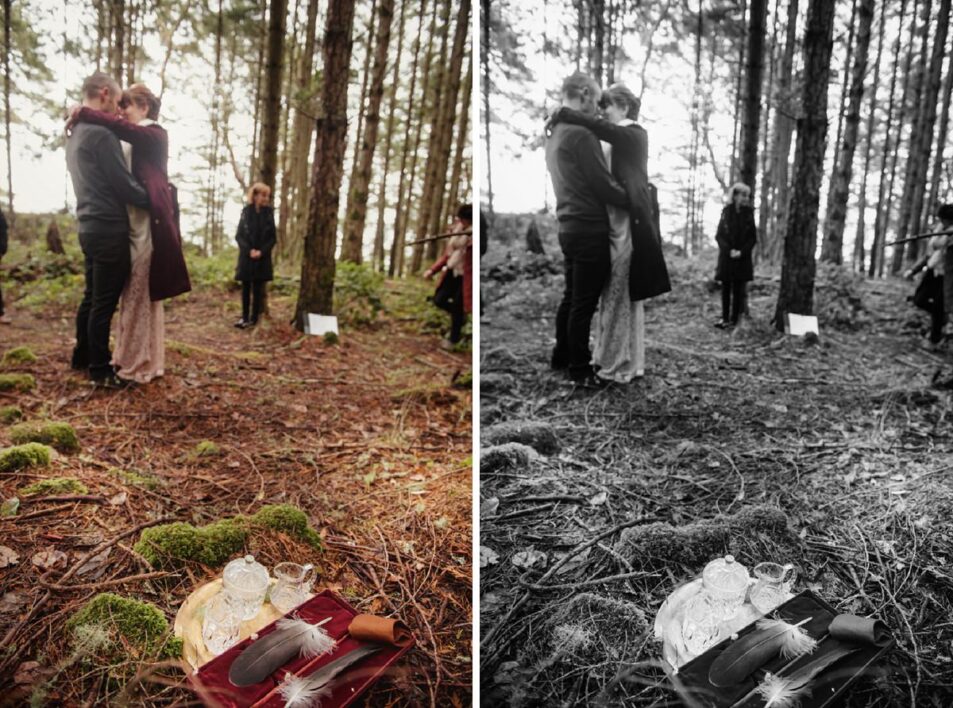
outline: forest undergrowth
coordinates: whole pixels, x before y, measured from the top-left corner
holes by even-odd
[[[953,478],[950,391],[932,387],[936,371],[949,375],[953,351],[929,352],[920,336],[928,321],[906,301],[913,284],[896,280],[867,281],[838,269],[819,268],[816,309],[821,316],[819,340],[782,336],[769,323],[777,297],[779,271],[762,267],[750,289],[750,319],[732,332],[719,330],[720,300],[713,287],[714,251],[690,259],[669,254],[674,291],[646,304],[647,374],[643,380],[593,393],[578,391],[548,367],[556,309],[562,290],[561,257],[551,233],[545,255],[526,254],[505,230],[482,263],[484,314],[481,324],[481,683],[485,705],[682,705],[661,667],[661,646],[654,638],[654,616],[669,593],[699,574],[706,561],[730,551],[749,568],[765,559],[796,565],[796,591],[810,588],[841,611],[883,618],[898,643],[884,663],[852,688],[845,706],[948,706],[953,698],[953,574]]]
[[[415,280],[374,284],[377,300],[352,293],[360,326],[343,328],[339,343],[298,334],[288,325],[294,305],[293,290],[279,280],[269,299],[271,316],[255,330],[232,328],[239,315],[239,294],[228,287],[231,263],[192,262],[196,290],[167,306],[165,377],[122,393],[93,391],[83,376],[68,369],[74,307],[80,293],[69,287],[71,273],[43,273],[51,258],[42,257],[35,273],[3,286],[16,323],[0,330],[1,349],[29,348],[4,362],[0,375],[33,377],[35,387],[0,391],[0,449],[13,444],[18,423],[66,422],[75,430],[79,449],[54,452],[50,464],[0,471],[0,497],[19,500],[19,510],[0,519],[0,705],[194,705],[168,631],[178,608],[192,590],[220,574],[224,562],[209,551],[205,560],[155,566],[136,545],[145,529],[174,521],[193,524],[204,542],[230,551],[227,559],[248,551],[267,567],[286,560],[317,563],[320,572],[314,589],[332,588],[362,612],[401,617],[415,632],[418,646],[369,692],[365,705],[465,705],[471,685],[471,404],[469,351],[446,352],[437,347],[443,319],[424,299],[432,286]],[[76,612],[103,592],[148,603],[159,611],[134,610],[154,624],[148,643],[122,627],[119,601],[106,598],[106,622],[76,628]],[[35,261],[14,253],[4,261],[8,269]],[[304,522],[286,504],[304,513]]]

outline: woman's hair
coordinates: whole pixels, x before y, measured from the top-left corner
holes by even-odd
[[[953,204],[944,204],[939,206],[937,210],[937,216],[940,220],[949,222],[953,221]]]
[[[133,103],[146,110],[147,119],[158,120],[161,102],[144,84],[138,83],[132,85],[122,92],[122,96],[121,105],[127,105]]]
[[[270,187],[266,184],[261,182],[257,182],[252,184],[247,193],[247,204],[254,204],[254,199],[257,194],[264,193],[270,196],[272,191]]]
[[[750,186],[742,182],[735,182],[730,189],[728,193],[728,203],[732,204],[734,201],[735,194],[742,193],[750,196],[751,190]]]
[[[625,110],[626,117],[632,120],[638,120],[641,104],[640,99],[629,89],[624,84],[616,83],[611,86],[603,92],[600,105],[604,107],[610,102],[615,105]]]
[[[472,204],[467,203],[460,206],[457,211],[457,218],[468,223],[472,224],[473,220],[473,211]]]

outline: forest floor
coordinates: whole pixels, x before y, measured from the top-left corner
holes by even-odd
[[[732,332],[716,329],[721,299],[711,288],[715,253],[668,258],[674,291],[647,304],[647,373],[643,380],[597,392],[577,391],[549,367],[556,307],[562,291],[561,256],[549,225],[545,256],[521,252],[522,225],[497,228],[482,266],[484,310],[481,326],[481,682],[485,705],[678,705],[682,703],[661,668],[661,646],[654,638],[653,619],[669,592],[699,574],[706,561],[730,551],[749,568],[765,559],[796,565],[796,591],[810,588],[841,611],[883,618],[898,644],[876,671],[853,685],[846,706],[949,706],[953,700],[953,573],[953,478],[950,392],[932,387],[935,371],[950,375],[951,351],[929,352],[920,336],[928,321],[906,301],[913,284],[894,280],[867,281],[835,269],[819,268],[816,311],[822,316],[819,341],[783,336],[770,326],[778,289],[778,269],[760,269],[750,291],[750,320]],[[538,455],[516,450],[488,457],[487,444],[522,439],[537,447]],[[531,435],[512,434],[505,423],[541,422]]]
[[[14,285],[5,274],[4,293],[15,324],[0,329],[1,350],[27,345],[39,360],[3,370],[33,374],[37,387],[29,392],[0,392],[0,406],[17,405],[27,420],[48,419],[69,422],[78,433],[80,452],[56,456],[50,467],[0,474],[0,497],[20,497],[19,513],[0,519],[0,543],[17,556],[0,558],[0,704],[102,705],[115,702],[137,705],[194,705],[180,665],[152,664],[131,654],[122,667],[103,665],[85,655],[64,624],[83,604],[103,590],[154,604],[170,623],[189,592],[218,575],[222,569],[191,563],[181,570],[156,572],[132,548],[142,527],[170,520],[202,525],[239,514],[252,514],[266,504],[292,504],[303,510],[323,541],[323,552],[279,532],[253,533],[245,548],[268,568],[283,560],[316,563],[321,571],[314,589],[332,588],[362,612],[402,618],[415,632],[418,646],[363,699],[366,705],[464,705],[469,701],[471,678],[471,427],[470,352],[443,352],[435,326],[445,318],[423,301],[432,286],[421,281],[388,282],[376,323],[343,332],[339,345],[298,334],[288,324],[295,300],[276,287],[270,298],[272,317],[254,330],[238,331],[239,294],[195,271],[196,291],[167,305],[167,359],[165,376],[145,386],[118,392],[92,391],[84,376],[69,370],[75,288],[81,275]],[[22,487],[50,477],[75,477],[89,493],[24,497]],[[8,425],[0,425],[0,449],[10,443]],[[17,265],[15,254],[4,261],[7,270]],[[230,262],[220,267],[227,283]]]

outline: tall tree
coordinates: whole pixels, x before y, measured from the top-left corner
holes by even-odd
[[[878,90],[880,81],[881,63],[885,33],[887,0],[881,0],[880,19],[877,51],[874,66],[874,71],[866,131],[863,174],[859,194],[858,219],[854,242],[852,262],[860,273],[864,273],[867,199],[867,191],[871,152],[875,123]]]
[[[480,58],[483,65],[482,78],[483,102],[482,114],[484,122],[483,141],[485,149],[485,161],[484,170],[486,177],[487,192],[486,207],[487,216],[491,223],[494,216],[491,159],[490,124],[491,120],[490,101],[491,81],[490,66],[490,39],[491,5],[490,0],[481,0],[482,14],[481,19],[481,49]]]
[[[788,313],[809,314],[813,312],[814,281],[816,268],[815,255],[818,222],[819,192],[824,170],[824,158],[827,127],[827,97],[833,36],[833,25],[835,5],[827,0],[809,0],[803,53],[804,59],[804,80],[802,92],[803,116],[799,118],[794,170],[794,187],[785,237],[780,289],[775,314],[775,325],[779,330],[784,331],[785,317]]]
[[[943,165],[943,159],[947,138],[947,132],[949,124],[949,113],[951,105],[951,94],[953,94],[953,57],[948,63],[942,92],[943,98],[943,103],[940,113],[940,125],[937,134],[937,141],[934,159],[934,167],[930,183],[930,190],[926,205],[931,214],[935,212],[935,209],[938,205],[938,196],[940,177]]]
[[[119,83],[123,82],[124,53],[125,41],[124,35],[126,23],[125,19],[125,0],[110,0],[110,9],[112,24],[112,39],[110,49],[110,72]]]
[[[469,143],[470,135],[469,126],[471,93],[472,87],[472,65],[468,63],[467,74],[463,83],[463,94],[459,116],[459,125],[457,129],[457,138],[449,184],[449,195],[444,208],[441,223],[448,223],[451,219],[458,206],[462,174],[463,174],[464,152]]]
[[[317,120],[308,222],[306,228],[299,294],[295,314],[295,327],[304,332],[308,313],[329,314],[333,312],[333,295],[335,272],[335,251],[344,157],[347,137],[347,92],[350,67],[355,0],[329,0],[323,47],[323,78],[320,103],[324,113]]]
[[[258,174],[258,180],[271,187],[273,194],[276,182],[278,145],[282,97],[283,50],[287,9],[287,0],[270,0],[264,93],[262,116],[261,144]]]
[[[837,172],[839,155],[838,148],[841,144],[844,122],[849,94],[849,82],[848,78],[850,74],[854,47],[854,41],[857,13],[857,0],[852,0],[851,7],[851,13],[846,42],[846,54],[843,72],[843,78],[840,82],[841,89],[838,114],[838,120],[836,137],[833,146],[834,159],[833,172]]]
[[[11,229],[15,220],[13,184],[12,179],[12,151],[10,95],[11,97],[10,78],[11,32],[11,0],[3,0],[4,15],[4,114],[7,170],[8,222]]]
[[[767,0],[752,0],[748,38],[746,80],[744,106],[744,120],[742,128],[740,180],[751,188],[753,197],[756,191],[756,180],[758,168],[758,144],[761,109],[762,82],[764,62],[764,42],[766,30]]]
[[[858,8],[859,19],[853,69],[850,84],[848,105],[845,117],[845,127],[832,186],[829,190],[825,232],[822,244],[821,260],[840,265],[843,261],[843,240],[849,191],[860,120],[860,108],[863,96],[874,7],[874,0],[860,0]]]
[[[366,31],[363,39],[364,58],[358,115],[353,147],[353,153],[351,161],[352,167],[350,181],[354,180],[358,169],[360,148],[361,148],[365,113],[365,107],[367,100],[368,85],[371,73],[371,60],[374,54],[373,48],[376,29],[378,19],[377,14],[377,0],[372,0],[369,12]],[[349,202],[347,209],[349,212],[350,206]]]
[[[373,159],[376,148],[387,61],[394,10],[394,0],[378,0],[378,35],[365,115],[365,124],[357,169],[349,185],[349,194],[341,256],[342,260],[358,263],[362,262],[363,239]]]

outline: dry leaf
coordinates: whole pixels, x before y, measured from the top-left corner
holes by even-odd
[[[8,615],[19,611],[25,607],[26,603],[26,598],[22,595],[12,592],[8,592],[0,597],[0,614]]]
[[[608,496],[607,492],[603,491],[595,495],[589,499],[588,503],[592,506],[599,506],[606,503]]]
[[[88,577],[89,580],[96,580],[104,574],[107,568],[106,562],[111,552],[112,548],[106,548],[100,553],[89,558],[77,571],[77,575]]]
[[[590,554],[591,546],[571,558],[555,572],[558,575],[563,575],[575,570],[586,564]],[[554,560],[557,562],[567,555],[566,553],[555,554]]]
[[[128,494],[124,491],[122,491],[113,496],[108,500],[110,505],[117,506],[124,504],[128,498]]]
[[[517,567],[527,569],[539,564],[545,564],[547,556],[544,552],[538,551],[531,547],[523,551],[517,552],[511,559],[512,564]]]
[[[51,548],[50,549],[38,552],[32,557],[31,561],[33,565],[45,571],[52,569],[59,566],[65,566],[68,558],[64,552]]]
[[[42,666],[39,662],[33,661],[28,661],[20,664],[15,673],[14,678],[14,683],[19,686],[33,686],[43,682],[55,672],[51,668]]]
[[[491,497],[481,503],[481,518],[495,516],[499,507],[500,503],[499,499],[496,497]]]
[[[17,553],[8,547],[0,545],[0,568],[4,568],[19,563],[19,557]]]
[[[486,546],[480,545],[480,567],[484,568],[490,565],[498,563],[499,557],[497,553],[492,549]]]

